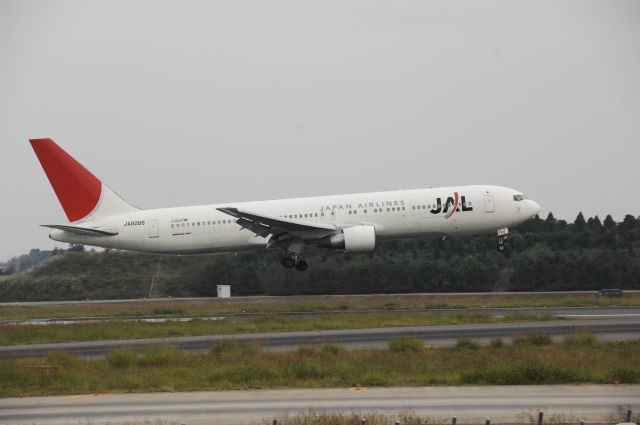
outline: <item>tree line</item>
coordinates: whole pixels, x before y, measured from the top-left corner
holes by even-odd
[[[0,280],[0,301],[118,298],[148,297],[152,278],[157,273],[152,296],[216,296],[216,284],[230,284],[234,295],[353,294],[380,293],[520,291],[593,290],[605,288],[640,289],[640,219],[628,214],[619,224],[608,215],[602,222],[597,216],[586,219],[581,212],[572,223],[556,219],[551,213],[545,218],[536,217],[511,230],[505,253],[496,252],[496,235],[487,235],[461,238],[397,240],[381,242],[375,252],[364,254],[354,254],[322,249],[309,249],[305,255],[310,266],[306,272],[284,269],[279,262],[282,252],[276,251],[194,255],[190,256],[162,256],[125,252],[88,252],[76,247],[42,264],[29,272],[6,277]]]

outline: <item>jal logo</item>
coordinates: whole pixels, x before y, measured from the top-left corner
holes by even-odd
[[[459,196],[459,192],[454,192],[454,196],[447,198],[443,207],[442,198],[436,198],[436,208],[429,210],[433,214],[445,213],[445,218],[450,218],[455,212],[460,211],[471,211],[474,209],[472,207],[467,205],[466,201],[465,196]]]

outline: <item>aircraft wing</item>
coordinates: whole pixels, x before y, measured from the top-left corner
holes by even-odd
[[[265,238],[270,235],[280,239],[288,235],[302,239],[319,238],[336,233],[337,229],[335,226],[329,224],[311,223],[259,214],[231,207],[226,207],[217,209],[236,218],[236,223],[258,235]]]
[[[64,231],[83,236],[112,236],[119,235],[117,231],[105,229],[91,228],[78,226],[62,225],[42,225],[40,226]]]

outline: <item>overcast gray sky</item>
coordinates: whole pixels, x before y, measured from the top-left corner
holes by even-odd
[[[129,202],[144,208],[478,183],[499,184],[521,190],[542,204],[542,211],[572,221],[578,211],[621,219],[626,213],[640,214],[640,199],[638,195],[640,144],[640,1],[509,1],[278,1],[55,1],[1,0],[0,9],[0,260],[35,247],[52,248],[42,223],[66,223],[65,216],[26,139],[33,137],[51,137]]]

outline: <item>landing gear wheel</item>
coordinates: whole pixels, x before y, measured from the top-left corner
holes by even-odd
[[[501,253],[505,252],[506,246],[505,248],[504,242],[507,240],[508,236],[508,230],[509,229],[505,228],[503,229],[499,229],[498,232],[498,241],[497,250]]]
[[[281,260],[281,264],[286,268],[293,268],[295,265],[296,267],[296,262],[294,258],[287,256]]]
[[[299,271],[303,271],[307,270],[308,266],[307,262],[303,259],[299,259],[295,265],[295,268]]]

